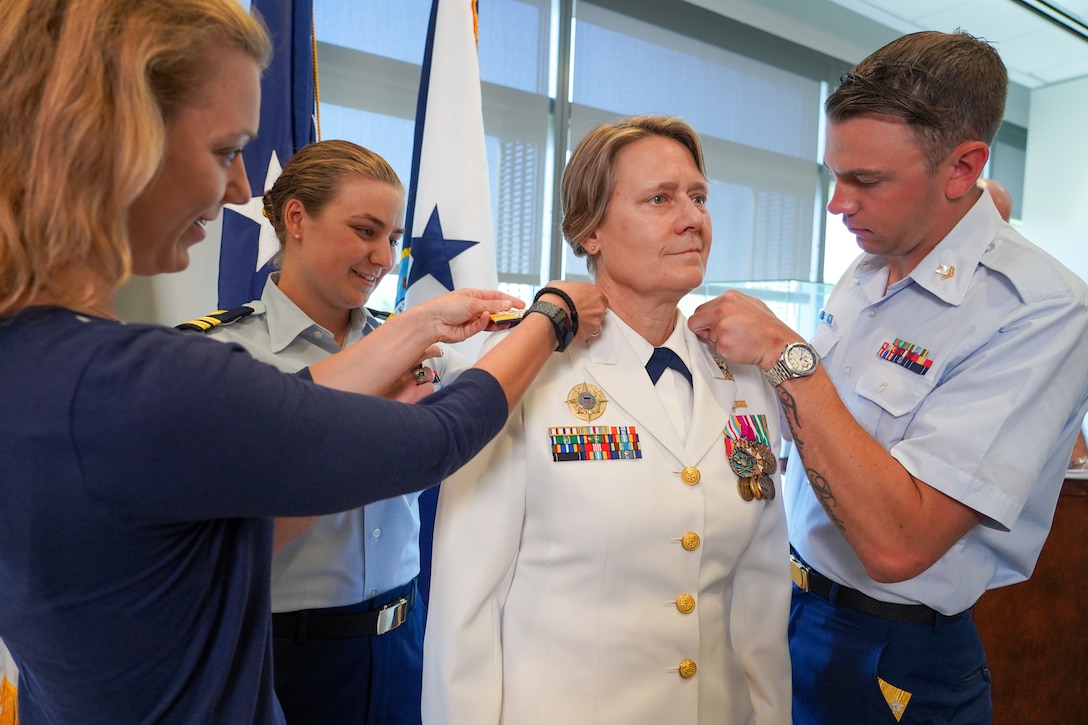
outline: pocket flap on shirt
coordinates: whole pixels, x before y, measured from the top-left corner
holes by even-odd
[[[933,380],[882,360],[876,360],[860,375],[855,389],[858,394],[878,405],[888,413],[896,417],[907,414],[916,408],[932,389]]]

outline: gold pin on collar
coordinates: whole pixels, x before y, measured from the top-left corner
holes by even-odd
[[[733,381],[734,377],[728,368],[727,362],[722,358],[718,356],[713,356],[713,360],[722,373],[726,380]]]

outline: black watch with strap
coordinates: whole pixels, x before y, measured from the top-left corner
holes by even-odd
[[[559,306],[546,301],[537,300],[526,310],[525,314],[538,313],[545,315],[552,323],[558,344],[556,351],[561,352],[565,351],[574,338],[575,332],[565,310]]]
[[[573,334],[577,334],[579,327],[579,320],[578,313],[572,298],[564,291],[555,287],[545,286],[538,291],[533,299],[534,303],[540,300],[541,296],[547,294],[551,294],[560,298],[566,305],[569,311],[570,318],[570,322]]]

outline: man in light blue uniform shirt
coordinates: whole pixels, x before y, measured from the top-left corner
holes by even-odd
[[[855,66],[829,100],[825,163],[836,179],[828,210],[841,216],[863,251],[831,293],[810,346],[757,300],[732,292],[695,311],[690,324],[731,360],[756,363],[769,373],[796,445],[785,472],[784,496],[796,577],[789,636],[794,686],[793,722],[983,723],[991,719],[989,671],[969,610],[984,591],[1028,579],[1048,533],[1070,452],[1088,403],[1088,289],[1077,277],[1002,221],[989,194],[976,186],[1003,114],[1008,78],[996,50],[965,33],[926,32],[903,36]]]

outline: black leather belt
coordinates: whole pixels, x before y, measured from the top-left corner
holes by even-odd
[[[837,584],[804,563],[791,549],[791,571],[794,583],[800,588],[833,604],[840,605],[864,613],[901,622],[932,624],[958,618],[967,612],[949,616],[942,614],[924,605],[914,605],[882,602],[863,593],[840,584],[832,597],[832,587]]]
[[[382,595],[386,602],[382,604],[369,600],[367,604],[376,608],[369,611],[342,613],[332,613],[327,609],[316,609],[272,614],[273,637],[294,638],[301,642],[307,639],[339,639],[384,634],[395,629],[405,622],[414,605],[416,587],[414,579],[406,585]]]

